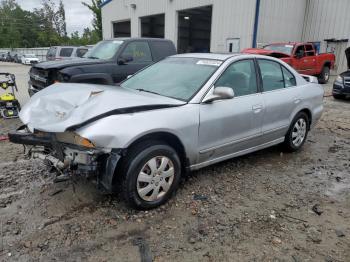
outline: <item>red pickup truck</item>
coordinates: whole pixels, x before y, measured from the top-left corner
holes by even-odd
[[[335,60],[335,55],[327,53],[317,55],[313,43],[298,43],[294,42],[292,43],[274,43],[266,46],[262,49],[252,48],[245,49],[241,52],[252,54],[258,54],[276,57],[284,61],[297,70],[300,74],[313,75],[318,77],[319,83],[327,83],[329,79],[330,74],[330,70],[334,68]]]

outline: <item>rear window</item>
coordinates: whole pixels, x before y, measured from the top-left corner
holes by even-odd
[[[76,56],[79,57],[83,57],[88,51],[88,49],[86,48],[78,48],[76,52]]]
[[[307,56],[314,56],[315,54],[313,46],[310,44],[309,45],[305,45],[306,55]]]
[[[176,54],[176,52],[175,48],[172,44],[171,42],[163,41],[150,41],[150,44],[152,48],[152,52],[154,60],[157,61],[164,59],[166,57]]]
[[[64,57],[70,57],[72,55],[73,49],[74,48],[62,48],[60,51],[60,52],[59,56]]]

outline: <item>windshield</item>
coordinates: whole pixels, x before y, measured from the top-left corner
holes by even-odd
[[[282,44],[280,45],[269,45],[264,47],[264,49],[269,50],[270,50],[283,53],[290,55],[292,54],[293,46],[294,45]]]
[[[111,41],[102,41],[97,44],[83,56],[84,58],[101,59],[110,59],[115,55],[123,41],[120,41],[115,40]]]
[[[223,61],[216,60],[192,58],[168,58],[149,67],[133,76],[133,77],[125,81],[121,85],[122,87],[147,92],[154,93],[184,101],[188,101],[202,86],[217,69]]]
[[[35,55],[33,54],[26,54],[25,57],[30,58],[35,58]]]

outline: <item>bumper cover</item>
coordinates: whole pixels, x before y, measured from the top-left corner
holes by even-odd
[[[332,93],[332,94],[341,95],[350,95],[350,86],[335,82],[333,86]]]
[[[31,133],[26,131],[26,127],[22,126],[18,130],[13,131],[8,134],[10,142],[20,144],[33,146],[30,157],[44,159],[50,161],[53,166],[63,171],[70,173],[77,173],[87,175],[93,175],[97,176],[98,187],[104,191],[109,193],[113,191],[114,179],[116,168],[123,154],[123,149],[113,149],[109,154],[99,150],[85,148],[75,145],[65,144],[56,140],[55,134],[38,132],[39,133]]]

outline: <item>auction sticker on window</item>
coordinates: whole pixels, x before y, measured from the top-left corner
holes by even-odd
[[[195,64],[200,65],[216,66],[217,67],[221,65],[222,63],[222,61],[218,60],[200,60]]]

